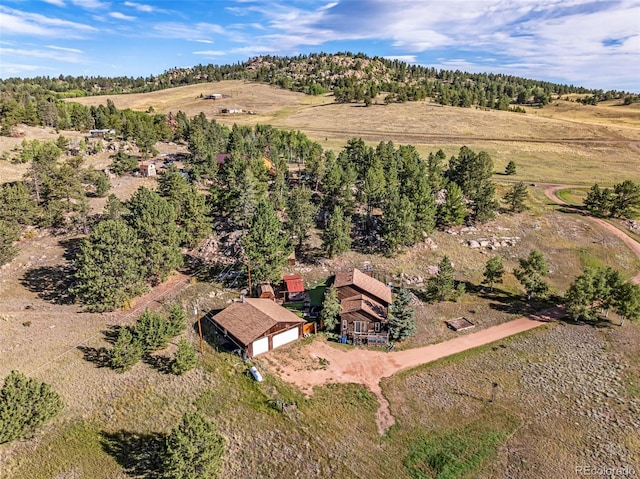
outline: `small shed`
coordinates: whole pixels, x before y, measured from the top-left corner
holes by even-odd
[[[142,162],[140,165],[140,174],[145,177],[152,177],[157,175],[156,167],[155,163],[151,162]]]
[[[262,283],[257,286],[257,293],[259,298],[274,300],[275,300],[275,294],[272,286],[268,283]]]
[[[303,282],[301,276],[297,274],[292,275],[287,275],[283,276],[284,289],[283,287],[284,297],[285,301],[301,301],[305,299],[305,290]]]

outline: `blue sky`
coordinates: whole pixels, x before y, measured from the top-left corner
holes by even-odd
[[[0,7],[0,78],[68,75],[147,76],[175,67],[187,67],[202,63],[223,64],[241,62],[260,54],[295,55],[302,53],[349,51],[400,59],[411,63],[461,71],[502,73],[587,87],[640,92],[640,0],[584,1],[580,0],[353,0],[255,1],[251,0],[205,1],[2,0]]]

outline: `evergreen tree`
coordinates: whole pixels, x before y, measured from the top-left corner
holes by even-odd
[[[377,156],[375,156],[371,164],[366,170],[361,190],[362,198],[366,206],[366,210],[367,216],[371,216],[374,207],[379,207],[384,196],[386,186],[385,173],[381,163]]]
[[[514,161],[512,160],[510,160],[507,164],[505,170],[505,175],[511,176],[516,174],[516,165]]]
[[[20,236],[20,228],[16,225],[0,219],[0,266],[11,261],[18,253],[18,249],[13,245],[18,240]]]
[[[416,236],[415,231],[415,207],[405,195],[399,198],[396,194],[387,204],[384,210],[383,236],[386,252],[390,255],[394,254],[403,246],[409,245],[413,243]]]
[[[123,222],[116,220],[107,220],[99,223],[90,236],[83,241],[78,254],[74,261],[75,270],[75,285],[71,292],[92,311],[110,311],[123,306],[126,302],[146,289],[144,282],[145,270],[145,260],[134,230]]]
[[[196,351],[192,345],[185,339],[182,337],[178,343],[178,348],[171,363],[171,372],[176,375],[181,375],[196,367],[197,359]]]
[[[445,180],[442,169],[442,163],[447,157],[441,148],[437,153],[429,153],[427,163],[428,180],[431,190],[436,193],[445,187],[446,180]]]
[[[456,301],[464,292],[463,285],[459,285],[456,289],[454,278],[454,271],[453,266],[449,258],[445,255],[439,264],[438,273],[435,277],[428,279],[426,294],[430,301]]]
[[[270,202],[263,200],[258,203],[256,211],[251,221],[249,231],[242,237],[246,255],[249,261],[253,276],[258,281],[271,281],[279,279],[286,260],[290,252],[287,246],[287,237],[282,230],[282,226]]]
[[[436,217],[437,207],[434,194],[430,187],[426,178],[421,175],[418,179],[414,196],[411,200],[415,206],[415,241],[422,241],[421,236],[430,234],[434,229],[436,221]]]
[[[391,340],[403,340],[416,334],[415,312],[411,304],[411,294],[407,289],[402,288],[395,297],[389,309],[389,329]]]
[[[29,225],[35,224],[38,216],[38,206],[31,193],[27,185],[21,181],[10,183],[5,183],[0,186],[0,219],[12,224]]]
[[[587,269],[582,274],[577,277],[566,292],[564,300],[567,311],[571,317],[575,320],[583,319],[588,320],[595,319],[596,315],[596,306],[595,302],[598,296],[596,289],[596,279],[597,271],[593,269]]]
[[[174,164],[171,164],[158,179],[158,186],[157,191],[159,195],[168,200],[173,206],[179,212],[183,197],[189,188],[189,183]]]
[[[0,392],[0,444],[8,442],[31,435],[47,421],[56,416],[64,407],[62,399],[49,385],[28,377],[17,371],[12,371],[4,380],[4,384]]]
[[[117,338],[113,348],[110,353],[110,367],[118,372],[125,372],[129,370],[140,361],[144,353],[141,345],[137,338],[128,327],[120,327]]]
[[[146,309],[136,321],[134,329],[134,336],[135,340],[141,347],[143,354],[149,354],[166,347],[170,338],[169,331],[169,324],[165,318],[159,313]]]
[[[225,443],[223,437],[216,431],[215,426],[200,414],[201,413],[185,413],[182,423],[174,428],[166,440],[166,446],[163,461],[163,479],[200,479],[205,478],[214,479],[219,477],[221,464],[224,453]]]
[[[287,220],[285,225],[291,236],[291,238],[297,241],[298,248],[301,248],[304,241],[307,237],[311,228],[318,209],[312,202],[312,193],[310,189],[305,186],[292,188],[290,191],[287,203]]]
[[[186,313],[182,307],[177,303],[173,303],[170,308],[169,312],[167,329],[167,334],[169,338],[175,337],[185,331],[187,327],[187,317]]]
[[[339,316],[341,309],[340,301],[337,294],[337,288],[331,286],[326,289],[322,309],[320,313],[320,319],[324,324],[325,331],[334,332],[339,323]]]
[[[442,227],[455,226],[460,225],[464,222],[467,212],[462,191],[456,183],[448,183],[445,202],[439,205],[437,209],[437,224]]]
[[[634,218],[637,216],[640,209],[640,186],[629,180],[626,180],[621,183],[614,185],[614,195],[612,200],[611,213],[612,217],[630,218]]]
[[[206,203],[206,199],[204,195],[200,193],[195,185],[191,185],[184,193],[181,199],[177,221],[182,245],[192,248],[196,246],[211,233],[211,218],[209,217],[210,209]]]
[[[599,216],[608,216],[611,212],[613,204],[613,195],[611,190],[607,188],[601,189],[597,183],[592,186],[583,202],[584,206],[592,215]]]
[[[622,284],[615,293],[615,309],[621,320],[620,325],[623,326],[626,319],[633,321],[640,319],[640,285],[627,282]]]
[[[484,278],[483,283],[485,284],[489,284],[492,291],[494,283],[502,283],[502,279],[504,274],[504,269],[502,259],[500,256],[494,256],[487,261],[483,274]]]
[[[108,197],[103,212],[103,218],[106,220],[121,220],[126,214],[128,210],[125,205],[116,195],[112,193]]]
[[[527,209],[525,201],[528,197],[528,191],[527,186],[522,182],[513,185],[509,190],[504,196],[504,200],[508,205],[509,210],[513,213],[519,213]]]
[[[170,203],[156,192],[144,187],[140,187],[127,203],[129,214],[125,217],[128,224],[135,230],[145,256],[145,263],[147,267],[146,276],[155,284],[164,281],[170,272],[181,267],[183,263],[183,258],[179,248],[180,242],[180,236],[176,225],[177,217],[175,210]]]
[[[513,272],[518,280],[525,288],[528,300],[533,298],[540,299],[545,297],[549,289],[548,284],[542,279],[548,275],[548,265],[543,255],[540,251],[533,249],[526,259],[519,259],[520,266]]]
[[[334,210],[329,219],[327,227],[322,233],[323,247],[330,259],[335,256],[349,251],[352,242],[351,235],[351,223],[350,218],[344,216],[341,206],[336,205]]]

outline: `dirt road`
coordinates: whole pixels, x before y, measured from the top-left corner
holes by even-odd
[[[598,225],[609,233],[615,236],[624,242],[634,253],[640,259],[640,244],[624,232],[614,226],[606,221],[592,216],[585,215],[586,218],[592,222]],[[580,210],[570,205],[557,196],[557,192],[563,189],[572,188],[572,185],[544,184],[544,191],[546,196],[552,201],[567,208],[576,211],[576,213],[582,213]],[[640,272],[631,280],[636,284],[640,284]]]
[[[447,341],[429,346],[390,353],[360,349],[345,351],[339,349],[324,341],[315,341],[297,351],[302,357],[293,359],[284,352],[271,353],[260,358],[272,371],[277,371],[285,380],[294,383],[309,395],[313,394],[313,387],[331,383],[356,383],[365,385],[375,394],[379,401],[379,407],[376,416],[379,431],[382,435],[395,421],[389,410],[389,404],[382,392],[379,381],[383,378],[389,377],[401,371],[434,361],[466,350],[497,341],[516,334],[533,329],[561,316],[562,312],[561,308],[555,308],[540,314],[521,318]]]

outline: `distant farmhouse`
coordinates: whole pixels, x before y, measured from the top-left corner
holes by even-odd
[[[341,337],[343,342],[352,342],[356,344],[387,344],[389,339],[388,324],[388,310],[392,300],[391,288],[378,280],[357,269],[337,272],[334,283],[341,305]]]
[[[116,135],[116,131],[112,129],[93,129],[89,131],[89,138],[104,138],[110,136]]]
[[[223,95],[219,93],[212,93],[214,94],[209,94],[204,97],[204,99],[211,100],[218,100],[223,98]]]

